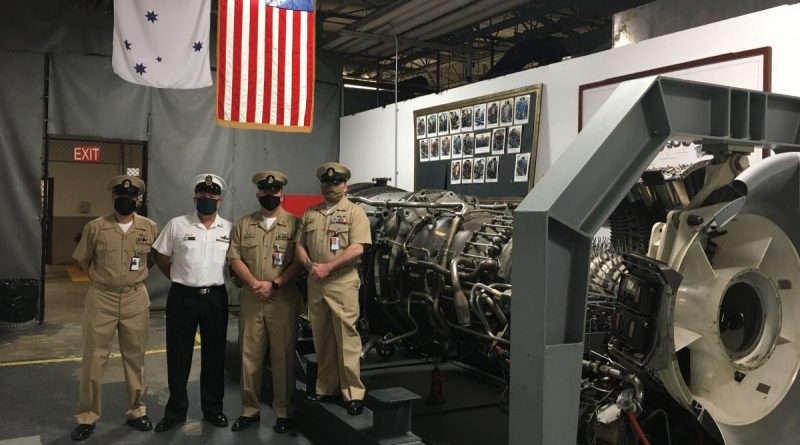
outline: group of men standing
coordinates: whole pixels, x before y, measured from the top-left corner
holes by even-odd
[[[160,234],[154,221],[135,213],[146,187],[139,178],[124,175],[111,178],[109,184],[115,211],[87,223],[73,257],[88,273],[91,284],[86,296],[83,323],[83,362],[73,441],[90,437],[101,414],[101,383],[114,334],[118,334],[128,394],[127,424],[141,432],[153,429],[144,404],[143,363],[149,327],[149,296],[143,283],[153,262],[171,281],[166,310],[166,336],[169,397],[162,420],[155,427],[156,432],[164,432],[185,421],[189,403],[186,389],[198,325],[200,330],[201,360],[201,406],[204,420],[219,428],[229,425],[223,410],[225,345],[228,319],[225,273],[228,264],[244,285],[240,295],[239,340],[242,364],[241,377],[242,412],[230,429],[236,433],[260,421],[261,376],[267,351],[271,362],[275,432],[284,433],[291,429],[291,398],[295,387],[294,364],[299,294],[293,282],[305,267],[308,272],[308,309],[319,366],[316,394],[309,402],[342,397],[349,415],[361,414],[365,390],[360,378],[360,338],[355,326],[359,314],[358,291],[361,282],[356,268],[365,244],[372,243],[366,212],[345,198],[350,171],[339,163],[326,163],[316,171],[324,201],[306,211],[301,220],[281,207],[288,178],[283,173],[270,170],[257,173],[252,178],[260,208],[234,225],[217,214],[227,184],[218,175],[202,174],[193,179],[195,211],[170,220]]]

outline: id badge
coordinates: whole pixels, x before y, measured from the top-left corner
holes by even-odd
[[[340,247],[339,246],[339,235],[335,235],[330,237],[330,250],[333,251],[338,251]]]
[[[140,269],[140,258],[135,256],[131,259],[130,267],[130,271],[139,271]]]
[[[275,251],[272,255],[272,264],[276,266],[280,266],[283,265],[284,254],[283,252]]]

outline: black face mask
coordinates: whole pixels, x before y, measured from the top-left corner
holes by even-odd
[[[268,194],[258,198],[261,206],[266,210],[271,211],[275,209],[280,205],[281,201],[281,197]]]
[[[199,214],[205,216],[209,216],[214,214],[217,210],[217,200],[210,198],[197,198],[196,203],[196,208]]]
[[[119,215],[126,216],[131,214],[135,210],[136,206],[136,201],[132,198],[127,196],[123,196],[115,199],[113,205],[115,210]]]

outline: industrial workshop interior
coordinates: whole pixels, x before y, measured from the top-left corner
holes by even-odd
[[[0,445],[86,444],[561,445],[796,445],[800,436],[800,116],[800,3],[781,0],[5,0],[0,7],[0,178],[4,194],[0,267]]]

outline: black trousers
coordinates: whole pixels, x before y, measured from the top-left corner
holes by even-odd
[[[208,288],[195,288],[173,283],[169,291],[166,309],[166,337],[168,376],[170,395],[165,411],[165,418],[184,420],[188,409],[187,383],[190,372],[196,331],[199,324],[201,339],[201,374],[200,378],[201,396],[201,407],[205,417],[223,412],[225,350],[228,319],[228,298],[225,286],[216,286]]]

